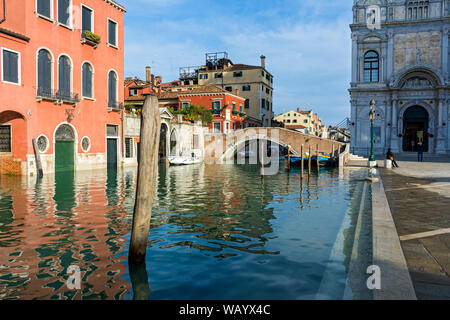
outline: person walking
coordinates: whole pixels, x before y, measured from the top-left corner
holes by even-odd
[[[389,148],[387,152],[386,157],[387,159],[392,161],[392,166],[398,168],[399,168],[398,164],[396,162],[393,154],[391,148]]]
[[[418,158],[418,162],[423,162],[423,155],[424,149],[423,142],[421,141],[419,141],[417,145]]]

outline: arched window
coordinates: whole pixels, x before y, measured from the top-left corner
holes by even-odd
[[[108,93],[109,91],[108,98],[108,104],[110,107],[114,107],[117,103],[117,76],[115,72],[114,71],[110,71],[108,75]]]
[[[59,60],[58,61],[58,96],[66,98],[70,98],[71,94],[71,64],[70,59],[66,56],[60,56]]]
[[[369,51],[365,54],[364,59],[364,82],[379,82],[379,56],[377,52],[373,51]]]
[[[93,69],[89,62],[85,62],[82,67],[82,96],[85,97],[92,98],[93,96]]]
[[[41,49],[38,53],[38,80],[37,91],[39,96],[51,96],[52,92],[52,57],[50,52],[45,49]]]

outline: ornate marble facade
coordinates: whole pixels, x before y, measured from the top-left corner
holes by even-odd
[[[376,101],[375,136],[375,152],[380,155],[390,148],[396,153],[414,151],[418,141],[423,141],[426,146],[426,151],[431,153],[450,154],[450,112],[449,108],[450,90],[449,74],[450,70],[449,32],[450,20],[450,0],[409,1],[405,0],[354,0],[354,20],[351,26],[352,36],[352,78],[350,91],[351,101],[351,129],[352,133],[351,152],[363,156],[368,156],[370,149],[369,103],[372,98]]]

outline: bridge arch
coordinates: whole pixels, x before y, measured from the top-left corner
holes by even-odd
[[[289,145],[283,141],[281,139],[263,134],[258,133],[253,135],[245,136],[241,138],[231,146],[226,149],[222,156],[220,160],[224,161],[233,159],[235,154],[241,149],[245,147],[246,143],[257,140],[265,140],[279,145],[285,148],[291,148],[292,153],[296,155],[298,154],[293,147]]]

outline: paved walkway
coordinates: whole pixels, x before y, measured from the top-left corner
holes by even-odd
[[[435,163],[427,162],[422,163],[403,161],[398,161],[400,168],[390,170],[386,169],[380,170],[388,201],[401,242],[402,247],[418,299],[450,299],[450,163],[442,162]]]

